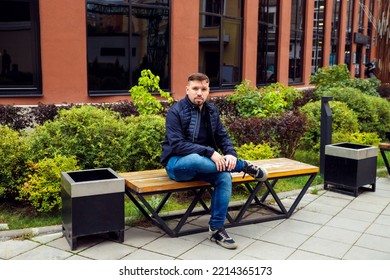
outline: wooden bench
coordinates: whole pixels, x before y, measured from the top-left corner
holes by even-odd
[[[205,201],[204,196],[206,192],[211,194],[213,190],[209,183],[199,181],[177,182],[168,178],[165,169],[122,173],[118,174],[125,180],[125,191],[127,195],[135,204],[144,216],[162,229],[170,236],[175,237],[195,233],[203,232],[208,230],[208,225],[200,226],[189,225],[185,228],[188,218],[195,215],[202,215],[210,213],[209,207]],[[253,163],[263,166],[268,170],[269,174],[268,180],[264,182],[258,182],[248,175],[243,178],[243,173],[232,173],[233,186],[240,185],[244,185],[249,192],[248,197],[245,202],[238,205],[229,204],[229,212],[225,223],[225,227],[231,227],[240,225],[256,223],[286,218],[290,217],[318,173],[318,167],[285,158],[279,158],[277,159],[272,159],[253,161]],[[290,207],[285,206],[274,189],[278,181],[281,179],[303,176],[308,177],[303,185],[298,195]],[[188,207],[185,211],[178,214],[167,214],[162,212],[164,206],[172,194],[180,191],[186,191],[192,194],[192,199]],[[159,204],[153,207],[147,199],[147,196],[161,194],[163,197]],[[261,209],[265,213],[262,215],[248,210],[254,207]],[[269,194],[275,203],[271,204],[266,200]],[[258,198],[260,189],[263,185],[264,191]],[[172,229],[172,221],[174,218],[176,222]]]
[[[390,175],[390,167],[389,162],[386,156],[386,155],[385,151],[386,152],[390,151],[390,143],[380,143],[379,146],[380,151],[383,158],[389,175]]]

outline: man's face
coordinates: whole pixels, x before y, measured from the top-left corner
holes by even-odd
[[[187,94],[191,102],[201,108],[206,100],[207,100],[209,93],[209,83],[205,80],[203,81],[189,81],[187,86],[186,88]]]

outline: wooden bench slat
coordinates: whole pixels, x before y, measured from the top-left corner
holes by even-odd
[[[379,146],[380,149],[386,150],[390,150],[390,143],[380,143]]]
[[[209,184],[206,182],[199,181],[179,182],[174,181],[168,178],[165,169],[159,169],[155,170],[151,170],[120,173],[120,176],[125,179],[126,188],[127,187],[138,193],[149,193],[163,191],[184,189],[194,187],[208,186]],[[318,167],[285,158],[279,158],[275,159],[272,159],[253,161],[253,163],[262,166],[268,170],[270,179],[275,178],[280,178],[292,176],[317,173],[319,169]],[[233,183],[241,183],[253,181],[252,177],[248,175],[243,178],[243,173],[232,173]]]

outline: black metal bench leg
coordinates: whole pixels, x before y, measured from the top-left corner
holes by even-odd
[[[290,208],[288,212],[287,217],[290,217],[293,213],[297,206],[312,183],[316,176],[316,174],[311,174],[309,178],[305,185],[300,192],[298,196],[295,200],[291,207]]]
[[[262,182],[258,182],[257,184],[251,193],[249,197],[246,201],[245,203],[239,212],[234,222],[234,224],[238,224],[241,220],[244,215],[250,206],[253,200],[256,196],[258,192],[259,191],[262,184]]]
[[[153,208],[142,195],[138,194],[138,197],[146,208],[148,209],[154,219],[152,219],[149,217],[156,225],[163,229],[166,233],[172,237],[175,237],[175,233],[169,228],[165,222],[158,214]],[[147,216],[149,216],[148,213]]]
[[[390,166],[387,158],[385,152],[385,150],[381,149],[380,150],[381,154],[383,159],[389,175],[390,175]]]

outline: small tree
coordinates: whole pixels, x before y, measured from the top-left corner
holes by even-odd
[[[136,107],[140,115],[146,115],[157,114],[163,111],[164,109],[160,102],[150,93],[157,92],[163,97],[167,99],[169,103],[173,102],[173,99],[168,92],[163,91],[159,86],[159,82],[160,80],[159,76],[155,76],[150,70],[146,69],[141,71],[141,76],[138,80],[138,85],[133,86],[129,91]]]

